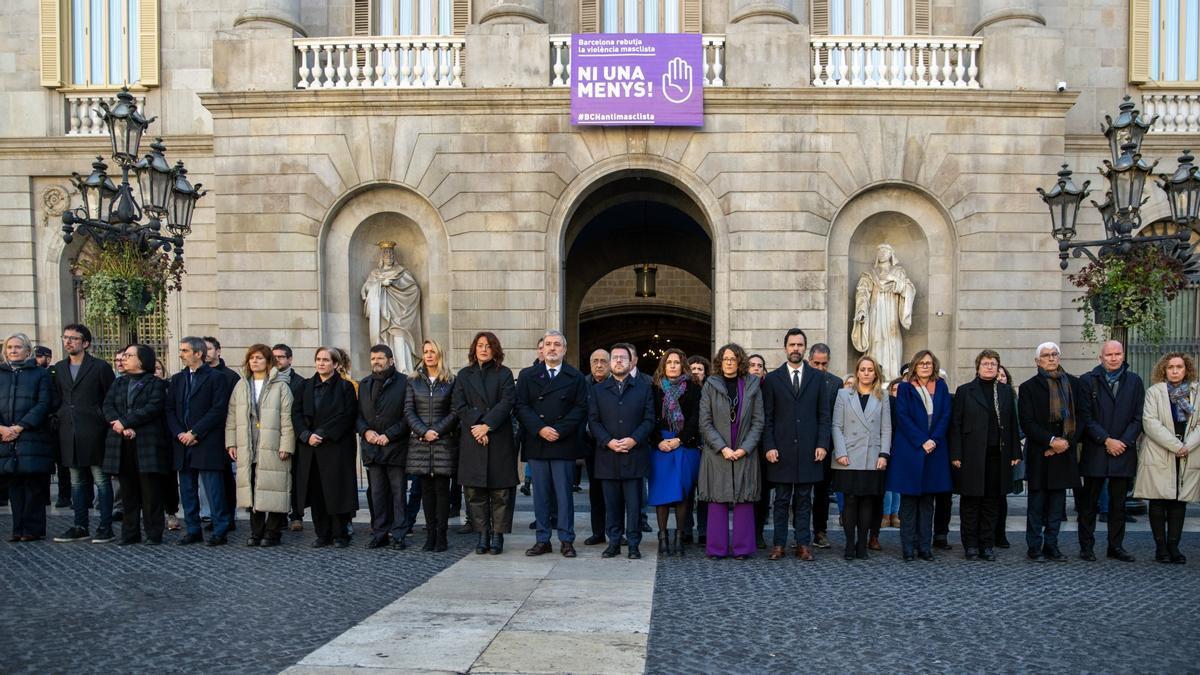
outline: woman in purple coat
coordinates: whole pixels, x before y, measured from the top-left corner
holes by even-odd
[[[951,414],[951,397],[946,382],[939,377],[940,365],[935,355],[929,350],[920,350],[909,365],[907,379],[899,385],[896,400],[896,412],[893,422],[892,458],[888,468],[886,490],[901,494],[900,514],[903,557],[906,562],[918,556],[923,560],[932,560],[932,525],[935,495],[950,492],[952,488],[948,450],[946,438]]]

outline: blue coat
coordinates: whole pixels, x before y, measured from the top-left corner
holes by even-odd
[[[228,470],[229,460],[225,447],[225,424],[232,387],[231,382],[207,365],[201,365],[194,374],[189,396],[184,397],[188,390],[186,378],[189,372],[186,368],[171,377],[165,407],[166,423],[172,440],[175,470],[194,469],[198,470],[223,471]],[[178,435],[188,431],[193,432],[199,441],[188,448],[178,441]]]
[[[593,387],[589,405],[589,431],[595,439],[595,459],[596,479],[621,480],[647,477],[649,472],[651,448],[648,441],[654,431],[655,421],[653,401],[653,389],[648,378],[626,377],[622,392],[618,393],[618,381],[611,377]],[[627,453],[616,453],[607,446],[610,440],[632,437],[638,444]]]
[[[561,364],[555,377],[550,379],[546,365],[540,362],[522,370],[517,381],[515,411],[523,433],[522,454],[524,460],[574,460],[586,458],[589,449],[584,440],[582,431],[588,416],[589,388],[584,375],[578,370],[566,363]],[[538,432],[547,425],[559,432],[559,440],[552,442],[544,440]]]
[[[1089,406],[1089,417],[1083,437],[1083,447],[1079,462],[1080,475],[1084,477],[1122,477],[1133,478],[1137,472],[1137,441],[1142,432],[1142,425],[1145,390],[1142,380],[1137,374],[1127,368],[1118,379],[1117,395],[1114,397],[1107,383],[1103,366],[1099,365],[1079,378],[1085,388]],[[1109,436],[1125,443],[1127,449],[1120,455],[1115,457],[1107,453],[1104,442]]]
[[[23,362],[12,364],[5,362],[0,363],[0,424],[7,426],[19,425],[24,430],[14,442],[0,443],[0,474],[49,474],[56,457],[49,427],[49,417],[51,412],[51,378],[48,370],[37,366],[32,358]]]
[[[933,398],[933,413],[931,421],[913,383],[903,382],[898,387],[893,425],[892,457],[888,467],[886,490],[906,495],[920,495],[946,493],[952,490],[947,433],[951,417],[952,400],[945,380],[938,379]],[[932,453],[927,454],[922,447],[927,440],[933,440],[937,445]]]

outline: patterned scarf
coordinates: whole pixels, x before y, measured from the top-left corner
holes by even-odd
[[[1121,364],[1123,365],[1114,372],[1104,371],[1105,380],[1107,385],[1114,397],[1117,395],[1120,379],[1127,369],[1127,364]]]
[[[1191,395],[1190,383],[1182,382],[1177,385],[1173,385],[1168,382],[1167,385],[1168,393],[1174,416],[1175,422],[1187,422],[1190,417],[1195,411],[1190,399]]]
[[[681,432],[684,426],[684,418],[680,404],[681,397],[686,392],[689,376],[685,374],[675,378],[663,377],[661,385],[664,395],[663,401],[664,417],[667,423],[668,430],[677,434]]]
[[[1040,375],[1046,378],[1049,390],[1050,422],[1062,422],[1064,436],[1069,437],[1075,433],[1075,414],[1069,379],[1065,371],[1060,367],[1053,371],[1047,371],[1039,367],[1038,371]]]

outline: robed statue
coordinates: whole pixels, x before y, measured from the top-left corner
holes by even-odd
[[[899,377],[901,365],[904,361],[901,330],[910,328],[916,292],[915,286],[898,263],[892,246],[883,244],[878,247],[874,267],[861,275],[856,288],[854,321],[851,336],[853,347],[860,352],[873,356],[879,363],[886,378]]]
[[[395,262],[395,242],[383,241],[378,244],[380,249],[378,266],[370,272],[361,290],[361,297],[364,302],[364,314],[369,319],[371,344],[387,344],[393,352],[396,370],[403,373],[411,373],[419,361],[416,354],[422,344],[422,337],[420,317],[420,289],[413,275],[404,267]]]

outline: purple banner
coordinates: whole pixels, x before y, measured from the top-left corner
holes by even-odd
[[[703,126],[703,85],[705,68],[701,34],[604,34],[573,34],[571,54],[571,112],[573,125],[590,125]]]

